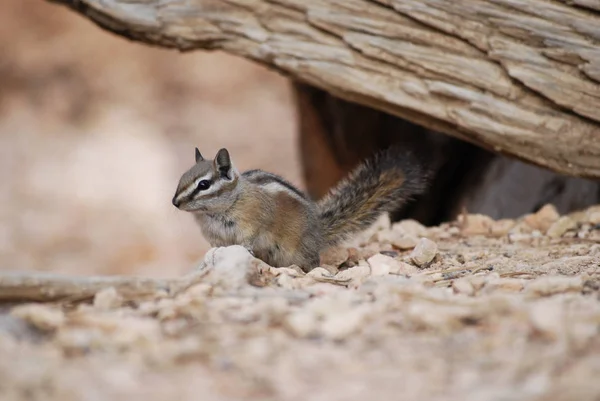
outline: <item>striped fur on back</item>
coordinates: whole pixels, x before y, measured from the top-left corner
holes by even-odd
[[[196,149],[196,164],[183,174],[172,201],[177,208],[193,213],[206,239],[214,246],[242,245],[257,257],[273,266],[280,267],[297,265],[306,272],[319,265],[319,255],[321,251],[370,226],[380,214],[391,211],[412,196],[421,192],[425,186],[424,174],[412,158],[404,156],[395,149],[390,149],[379,154],[359,167],[331,193],[317,204],[301,191],[279,176],[260,170],[251,170],[240,174],[232,164],[227,149],[221,149],[213,160],[204,159]]]

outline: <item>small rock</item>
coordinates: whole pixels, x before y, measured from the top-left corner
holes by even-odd
[[[299,337],[307,337],[316,333],[317,332],[318,324],[317,316],[311,311],[302,309],[289,315],[285,321],[284,326],[293,334]]]
[[[477,275],[473,276],[469,276],[465,278],[469,280],[475,291],[478,291],[482,289],[486,283],[489,278],[490,277],[488,277],[484,275]]]
[[[591,208],[586,211],[586,215],[585,217],[586,221],[593,225],[595,225],[600,224],[600,206],[596,206]]]
[[[475,289],[472,283],[467,279],[462,278],[460,279],[454,280],[452,283],[452,289],[453,289],[455,293],[460,293],[471,296],[475,294]]]
[[[397,236],[392,239],[391,244],[395,247],[399,249],[404,250],[412,249],[416,246],[418,242],[417,238],[411,235],[405,235],[401,236]]]
[[[577,227],[577,223],[568,216],[563,216],[555,222],[548,228],[547,233],[548,236],[554,238],[559,238],[568,231]]]
[[[386,275],[390,273],[390,260],[393,261],[395,260],[391,257],[380,254],[377,254],[368,259],[367,261],[371,268],[371,276],[382,276]]]
[[[338,273],[335,277],[338,280],[344,281],[345,280],[358,280],[363,279],[367,277],[371,274],[371,269],[369,265],[363,264],[362,263],[357,266],[344,270]]]
[[[383,244],[392,244],[395,248],[403,250],[406,249],[411,249],[415,247],[418,241],[415,236],[398,231],[391,230],[379,231],[373,240]]]
[[[421,238],[414,249],[410,255],[410,258],[417,266],[422,267],[426,265],[432,261],[435,257],[437,253],[437,244],[434,242],[426,238]]]
[[[322,267],[318,267],[311,270],[311,271],[306,274],[306,276],[314,278],[330,278],[333,276],[332,275],[329,271]]]
[[[386,274],[405,275],[413,275],[418,273],[418,269],[414,266],[404,262],[400,261],[388,256],[380,254],[376,254],[367,260],[367,261],[371,267],[373,277],[374,276],[378,276]]]
[[[486,281],[484,289],[484,293],[490,293],[498,291],[511,292],[519,292],[523,290],[525,286],[525,281],[521,279],[511,278],[497,278],[493,277]]]
[[[114,287],[109,287],[98,292],[94,297],[93,306],[97,309],[105,311],[118,308],[122,305],[123,299],[118,293]]]
[[[583,289],[583,281],[582,277],[546,276],[533,281],[527,285],[526,290],[528,294],[540,297],[544,296],[548,296],[561,293],[574,292],[581,292]]]
[[[548,230],[550,226],[558,220],[560,216],[554,205],[548,204],[539,209],[536,213],[528,215],[524,217],[524,221],[531,227],[544,232]]]
[[[328,314],[324,320],[321,327],[321,331],[324,337],[334,340],[341,340],[348,337],[359,330],[363,323],[367,314],[365,309],[360,307],[347,310],[340,313]]]
[[[392,231],[404,235],[416,237],[421,237],[427,235],[427,228],[418,222],[414,220],[408,219],[409,220],[404,220],[394,224],[392,227]]]
[[[471,214],[467,215],[463,215],[459,216],[458,221],[463,235],[487,235],[491,233],[492,226],[494,225],[494,220],[487,216],[479,214]]]
[[[506,219],[501,219],[503,220],[494,221],[490,229],[490,234],[494,236],[499,237],[507,235],[509,232],[516,224],[514,220]]]
[[[329,264],[324,264],[320,267],[326,270],[330,275],[330,276],[334,276],[335,275],[339,272],[339,268],[337,266],[327,265]]]
[[[545,337],[555,340],[562,336],[565,332],[566,325],[565,319],[565,315],[562,304],[548,300],[536,302],[529,308],[528,313],[530,323],[535,332]]]
[[[533,240],[533,238],[531,234],[516,232],[518,233],[511,233],[508,235],[509,243],[524,242],[528,242]]]
[[[526,221],[520,220],[522,221],[517,221],[514,226],[510,229],[509,234],[509,235],[522,234],[530,234],[534,229],[525,222]]]
[[[52,331],[57,329],[63,325],[65,321],[65,317],[63,311],[57,308],[52,307],[40,304],[25,304],[27,305],[18,306],[12,309],[11,314],[13,316],[22,319],[26,321],[38,329],[44,331]]]
[[[256,259],[250,254],[246,248],[238,245],[233,246],[213,248],[209,250],[205,256],[204,263],[208,272],[204,281],[216,287],[220,287],[228,289],[236,289],[249,285],[248,278],[254,276],[256,265],[252,262]]]

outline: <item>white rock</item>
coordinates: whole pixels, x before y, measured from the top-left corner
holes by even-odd
[[[403,262],[382,254],[376,254],[367,260],[367,261],[371,267],[372,275],[375,276],[379,276],[387,274],[406,275],[413,275],[418,273],[418,269],[410,264]]]
[[[551,225],[557,221],[560,216],[555,207],[550,204],[546,204],[548,205],[543,206],[539,211],[533,214],[530,214],[524,217],[524,221],[532,228],[542,231],[547,231]]]
[[[233,289],[242,287],[248,284],[247,278],[253,262],[255,258],[250,254],[246,248],[238,245],[225,247],[213,248],[208,251],[204,260],[206,268],[210,270],[206,277],[205,281],[215,286]]]
[[[490,234],[494,225],[494,220],[489,217],[485,215],[479,214],[468,214],[459,216],[458,221],[460,225],[462,235],[486,235]]]
[[[12,308],[11,315],[22,319],[26,321],[42,331],[51,331],[57,329],[64,324],[65,320],[66,320],[63,312],[58,308],[40,304],[27,304]]]
[[[409,220],[404,220],[394,224],[392,227],[392,230],[403,235],[406,235],[416,237],[421,237],[427,235],[427,228],[415,220],[407,219]]]
[[[311,270],[311,271],[306,274],[306,276],[316,278],[331,278],[332,276],[329,271],[321,267],[318,267]]]
[[[326,337],[335,340],[340,340],[348,337],[357,331],[358,331],[365,319],[366,313],[365,308],[354,308],[341,313],[331,314],[322,322],[321,331],[325,338]]]
[[[303,309],[288,315],[283,325],[288,328],[291,333],[299,337],[307,337],[316,333],[318,327],[318,323],[317,316],[312,312],[308,310]]]
[[[437,244],[434,242],[426,238],[421,238],[416,246],[410,255],[411,260],[418,266],[423,266],[431,262],[435,257],[437,253]]]
[[[362,279],[368,277],[371,273],[370,265],[360,264],[359,265],[342,271],[338,273],[335,277],[338,280],[353,280]]]
[[[530,295],[537,296],[548,296],[561,293],[572,292],[580,292],[583,288],[583,281],[582,277],[547,276],[535,280],[528,284],[525,291]]]
[[[100,291],[94,296],[93,305],[96,309],[104,310],[105,311],[117,308],[121,306],[123,302],[123,299],[118,293],[114,287],[110,287]]]
[[[472,283],[467,279],[462,278],[460,279],[454,280],[452,283],[452,289],[453,289],[455,293],[461,293],[467,295],[474,295],[475,293],[475,289]]]
[[[565,334],[565,315],[562,303],[545,300],[543,301],[536,302],[529,307],[528,314],[530,323],[536,332],[546,337],[557,339]]]
[[[555,222],[548,228],[547,233],[548,236],[554,238],[559,238],[569,230],[576,228],[577,224],[574,220],[567,216],[563,216]]]

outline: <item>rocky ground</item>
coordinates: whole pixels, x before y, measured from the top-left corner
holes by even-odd
[[[600,399],[600,206],[561,218],[551,206],[518,220],[494,221],[481,215],[464,215],[454,223],[428,229],[410,220],[391,225],[385,219],[347,245],[324,253],[321,267],[305,274],[295,268],[272,268],[253,258],[241,247],[211,249],[193,274],[197,284],[177,293],[158,292],[142,299],[125,299],[111,287],[99,292],[90,303],[24,304],[6,308],[0,324],[0,399],[5,400],[235,400],[347,400],[380,399],[425,400],[565,400],[590,401]]]

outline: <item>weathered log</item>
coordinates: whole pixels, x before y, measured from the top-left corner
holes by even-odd
[[[514,218],[537,211],[543,204],[552,203],[562,215],[600,203],[600,182],[562,175],[548,170],[499,155],[457,139],[434,132],[389,114],[337,98],[322,90],[306,85],[296,83],[294,87],[299,117],[300,151],[307,190],[313,198],[319,198],[367,156],[394,143],[399,144],[401,148],[418,156],[430,172],[431,179],[427,192],[400,208],[391,216],[393,220],[413,218],[429,226],[456,219],[463,211],[486,214],[494,218]]]
[[[455,136],[496,152],[502,153],[570,175],[600,178],[600,5],[584,0],[557,1],[529,0],[188,0],[50,0],[68,5],[104,28],[128,38],[155,45],[183,50],[219,49],[255,60],[342,98],[390,113],[427,128]]]
[[[100,291],[112,287],[125,299],[149,296],[155,296],[157,292],[163,291],[169,294],[180,291],[194,284],[203,276],[203,272],[193,273],[182,278],[166,279],[158,279],[135,277],[123,277],[119,276],[109,277],[76,277],[53,274],[36,273],[4,273],[0,274],[0,302],[31,302],[68,301],[73,302],[91,298]]]

